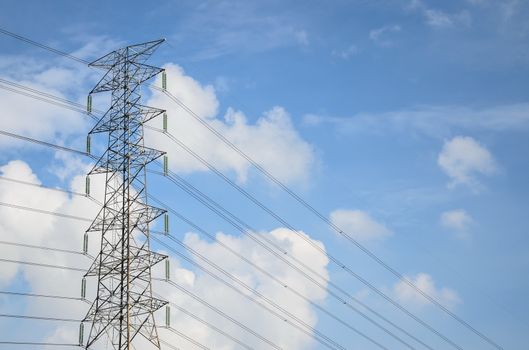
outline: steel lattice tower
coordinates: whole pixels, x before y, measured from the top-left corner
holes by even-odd
[[[108,148],[88,175],[106,173],[106,181],[104,205],[86,232],[101,232],[101,244],[100,251],[85,276],[97,276],[97,295],[83,322],[92,323],[85,348],[89,348],[106,334],[116,350],[130,349],[133,341],[139,333],[157,348],[161,348],[153,313],[167,303],[152,297],[151,268],[167,257],[150,251],[149,234],[149,224],[166,211],[147,204],[146,181],[146,165],[165,154],[160,151],[144,147],[144,123],[162,114],[164,110],[141,105],[140,85],[164,70],[144,63],[164,40],[158,40],[129,46],[114,51],[91,63],[90,66],[109,70],[89,94],[89,104],[91,109],[91,94],[111,91],[111,107],[88,134],[108,133]]]

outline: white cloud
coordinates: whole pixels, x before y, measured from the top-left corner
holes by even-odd
[[[434,279],[428,273],[419,273],[413,277],[406,276],[404,277],[426,294],[432,297],[449,309],[453,309],[463,301],[455,290],[445,287],[437,288]],[[398,281],[393,288],[393,293],[398,300],[408,306],[415,307],[422,307],[432,304],[418,292],[403,281]]]
[[[88,223],[10,208],[0,207],[0,231],[4,241],[67,249],[81,252],[84,232]],[[64,295],[76,297],[80,295],[81,272],[43,268],[34,266],[4,263],[0,265],[0,285],[2,289],[20,291],[26,290],[35,293]],[[94,203],[83,197],[71,197],[64,193],[30,186],[26,186],[0,180],[0,202],[8,203],[81,216],[85,215],[90,216],[95,215],[97,208]],[[77,301],[46,300],[41,298],[24,298],[16,297],[17,303],[13,304],[13,298],[0,298],[0,308],[7,308],[7,305],[22,305],[11,313],[80,319],[87,313],[87,304]],[[88,268],[90,260],[80,255],[69,254],[30,248],[15,247],[1,244],[0,253],[2,258],[83,268]],[[39,180],[26,163],[15,159],[0,167],[0,174],[5,177],[40,184]],[[72,324],[54,329],[55,325],[41,328],[41,324],[35,326],[35,334],[27,335],[26,340],[34,340],[41,331],[48,337],[55,333],[69,343],[77,341],[77,330],[80,325]],[[72,189],[80,192],[83,191],[84,176],[73,178]],[[90,252],[92,254],[97,247],[95,236],[90,236]],[[94,187],[94,195],[101,195]],[[94,177],[94,185],[99,182]]]
[[[0,103],[3,107],[0,122],[0,129],[35,138],[63,144],[70,140],[72,136],[87,132],[91,121],[86,115],[36,99],[21,95],[29,93],[8,83],[0,82],[0,86],[15,90],[23,94],[0,88]],[[11,82],[61,98],[84,104],[86,103],[86,95],[89,90],[88,85],[94,84],[100,72],[95,72],[87,67],[63,58],[43,61],[24,56],[0,55],[0,64],[1,78]],[[26,147],[30,144],[0,136],[0,145],[4,147]],[[105,44],[99,40],[94,43],[80,48],[79,52],[94,51],[88,47],[97,44]]]
[[[391,231],[382,224],[374,220],[367,212],[358,210],[336,210],[330,213],[330,219],[332,223],[354,238],[361,241],[365,241],[381,239],[385,238],[391,235]]]
[[[205,274],[193,271],[193,278],[182,279],[182,273],[172,275],[183,286],[221,309],[250,328],[254,329],[283,348],[288,349],[301,349],[313,346],[313,341],[302,333],[280,321],[269,313]],[[300,318],[309,325],[315,327],[317,320],[317,316],[310,304],[290,293],[285,288],[259,273],[253,268],[227,252],[217,243],[204,240],[194,233],[186,233],[185,243],[255,289]],[[288,268],[280,261],[258,246],[246,236],[239,237],[218,233],[217,239],[248,258],[254,263],[262,267],[293,288],[304,294],[312,301],[319,303],[325,299],[326,291],[317,288],[296,272]],[[326,267],[328,260],[325,256],[314,252],[304,241],[288,229],[280,228],[269,232],[258,233],[258,235],[271,240],[297,258],[305,262],[314,270],[324,276],[329,276]],[[157,284],[155,288],[162,288],[164,294],[181,306],[214,324],[222,324],[221,328],[255,348],[262,348],[262,342],[221,317],[217,314],[164,284]],[[176,311],[172,316],[172,325],[204,344],[227,349],[234,348],[223,337]],[[314,241],[313,242],[324,248],[322,242]],[[301,232],[307,238],[311,238]]]
[[[284,348],[310,348],[314,340],[292,328],[205,274],[182,266],[179,260],[173,257],[171,271],[173,280],[243,323],[279,344]],[[0,207],[0,230],[3,240],[76,250],[81,251],[83,234],[89,223],[76,221],[35,213]],[[310,325],[316,327],[317,315],[311,304],[295,296],[276,283],[222,249],[218,243],[203,240],[193,233],[186,233],[185,242],[191,247],[292,313]],[[28,290],[38,293],[79,296],[81,273],[2,263],[0,267],[0,286],[4,289],[11,289],[23,281],[27,283]],[[71,197],[65,193],[18,185],[0,180],[0,201],[92,218],[96,215],[98,208],[94,203],[83,197]],[[218,233],[218,239],[308,297],[312,302],[321,303],[326,297],[326,291],[315,287],[308,281],[246,236],[234,236]],[[179,292],[166,283],[156,282],[154,291],[256,348],[262,347],[262,342],[250,334]],[[327,256],[315,253],[305,241],[288,229],[279,228],[269,232],[262,232],[257,234],[272,241],[328,279]],[[90,259],[75,255],[0,245],[0,255],[5,258],[85,268],[91,263]],[[177,329],[215,349],[234,349],[235,345],[229,340],[173,309],[171,324]],[[40,299],[27,299],[27,309],[36,315],[83,318],[87,311],[88,304],[69,301],[44,301]],[[39,184],[39,180],[26,163],[16,160],[0,167],[0,175]],[[76,342],[78,324],[52,326],[46,330],[46,340],[58,342]],[[101,200],[104,176],[92,176],[92,194]],[[184,340],[168,332],[160,329],[161,336],[176,346],[187,347]],[[95,256],[99,247],[99,234],[91,233],[89,241],[89,252]],[[84,175],[74,177],[70,189],[82,193],[84,186]],[[95,278],[88,279],[89,298],[95,294]],[[153,270],[154,276],[163,276],[163,266],[159,265]],[[163,310],[157,316],[159,324],[163,323]],[[10,299],[0,299],[1,308]],[[312,241],[324,249],[321,241]],[[300,232],[307,240],[312,238]],[[104,346],[99,347],[95,350],[103,350]],[[89,170],[87,165],[81,171]]]
[[[304,183],[309,177],[310,171],[315,161],[312,147],[302,139],[293,126],[288,113],[281,107],[274,107],[265,113],[254,123],[250,123],[242,112],[229,108],[222,118],[218,117],[219,103],[213,85],[203,85],[184,73],[182,69],[175,65],[168,65],[169,90],[199,115],[204,118],[227,137],[230,141],[249,154],[260,164],[283,181]],[[84,148],[84,134],[90,127],[91,123],[86,116],[14,93],[0,89],[0,104],[4,106],[3,116],[0,120],[0,129],[27,136],[60,144],[70,143],[74,138],[78,148]],[[153,96],[146,104],[167,109],[169,113],[169,131],[222,171],[233,171],[240,182],[246,181],[250,168],[247,162],[236,154],[164,95],[155,91]],[[0,58],[0,63],[11,75],[7,79],[56,96],[85,102],[85,95],[81,93],[97,74],[72,68],[67,64],[60,64],[49,67],[41,65],[37,62],[26,62],[23,69],[14,69],[16,61],[4,56]],[[157,133],[147,132],[148,144],[169,152],[172,169],[181,172],[206,171],[205,167],[164,136]],[[12,147],[35,147],[31,144],[0,136],[0,145]],[[63,166],[53,165],[51,171],[63,178],[72,173]],[[69,90],[63,81],[77,81],[70,96],[60,92]],[[218,84],[227,88],[226,82],[221,79]],[[66,156],[59,156],[57,160],[62,161]],[[160,117],[157,121],[156,127],[161,121]]]
[[[392,33],[396,33],[401,31],[401,27],[398,25],[387,25],[389,26],[384,26],[380,28],[371,30],[369,33],[369,38],[378,45],[387,47],[392,45],[393,41],[387,37]]]
[[[0,129],[10,132],[40,139],[52,140],[63,139],[77,133],[84,128],[86,122],[81,114],[26,97],[13,92],[0,89],[0,103],[3,107],[2,116],[0,119]],[[22,85],[64,98],[64,95],[57,90],[45,85],[27,81],[17,81]],[[19,145],[21,143],[5,137],[0,137],[0,145],[5,147],[11,145]],[[58,77],[64,73],[56,70],[46,70],[41,73],[51,77]]]
[[[170,64],[166,66],[168,74],[168,90],[224,135],[229,140],[282,181],[289,182],[306,181],[315,160],[312,147],[300,137],[293,125],[287,112],[281,107],[275,107],[268,111],[253,124],[249,123],[246,117],[242,112],[229,108],[222,119],[217,118],[219,104],[214,89],[211,85],[204,86],[185,74],[179,66]],[[222,171],[234,171],[239,182],[247,181],[249,164],[223,143],[162,93],[153,90],[154,95],[146,104],[167,109],[169,117],[169,132]],[[147,145],[169,152],[171,170],[186,173],[208,169],[182,150],[165,136],[146,130]]]
[[[476,175],[493,175],[497,170],[496,162],[491,154],[486,148],[470,137],[457,136],[452,139],[445,142],[443,148],[438,156],[437,162],[441,169],[452,179],[448,187],[453,187],[457,185],[468,185],[475,188],[479,183],[476,178]]]
[[[2,207],[0,211],[0,230],[3,235],[3,239],[7,241],[63,247],[67,249],[81,250],[82,236],[88,223],[79,222],[47,215],[6,208]],[[0,180],[0,202],[15,204],[51,211],[56,211],[81,216],[79,213],[85,213],[85,215],[95,214],[96,207],[94,203],[83,197],[70,197],[64,193],[33,187],[15,184],[4,180]],[[26,162],[14,160],[0,167],[0,174],[5,177],[39,184],[41,183]],[[11,247],[7,249],[2,245],[3,256],[14,255],[32,260],[40,258],[57,263],[68,261],[74,263],[79,262],[79,258],[67,260],[68,256],[63,257],[49,252],[41,252],[33,250],[19,250]],[[84,192],[84,176],[77,176],[72,181],[72,189],[79,192]],[[33,276],[34,268],[26,268],[20,267],[16,269]],[[43,273],[41,278],[30,280],[46,286],[46,279]],[[5,285],[12,280],[1,273],[0,278]],[[97,185],[92,193],[99,196],[101,193],[96,190]],[[66,288],[66,290],[78,290],[77,286],[73,288]],[[83,169],[89,170],[86,164]],[[94,184],[98,183],[94,177]]]
[[[440,221],[443,226],[449,229],[454,230],[462,239],[467,232],[469,227],[474,221],[470,215],[466,211],[462,209],[454,210],[443,212],[440,217]]]

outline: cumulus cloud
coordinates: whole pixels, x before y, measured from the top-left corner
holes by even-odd
[[[330,217],[332,223],[357,240],[364,241],[376,240],[385,238],[391,235],[391,231],[387,227],[373,219],[367,212],[359,210],[343,210],[342,209],[331,212]]]
[[[477,175],[493,175],[497,170],[496,162],[491,154],[486,148],[470,137],[457,136],[450,140],[445,141],[443,148],[438,156],[437,162],[441,169],[452,179],[448,186],[453,187],[457,185],[468,185],[475,188],[479,183],[476,178]]]
[[[24,90],[9,83],[14,83],[61,98],[84,104],[86,103],[86,94],[89,90],[88,85],[95,83],[98,73],[79,64],[62,59],[43,61],[25,56],[9,55],[0,55],[0,69],[3,73],[0,78],[6,81],[0,81],[0,103],[3,107],[0,122],[0,128],[10,132],[57,143],[70,143],[73,137],[88,131],[90,123],[90,119],[80,113],[23,95],[29,93]],[[30,144],[5,137],[0,137],[0,147],[28,147]],[[85,50],[89,45],[81,47],[80,52]],[[95,43],[103,44],[100,40]]]
[[[265,113],[254,123],[250,123],[243,112],[229,108],[222,118],[217,117],[219,104],[213,86],[201,84],[185,74],[182,68],[173,64],[166,65],[168,77],[168,90],[219,131],[230,141],[249,155],[258,163],[281,180],[287,182],[306,181],[315,160],[312,146],[302,139],[293,126],[289,115],[283,107],[274,107]],[[246,182],[250,168],[247,162],[224,144],[165,95],[155,90],[147,104],[167,109],[169,117],[169,132],[209,162],[222,171],[233,171],[240,182]],[[205,166],[180,149],[172,141],[160,134],[147,130],[146,137],[148,144],[169,153],[171,170],[183,173],[208,170]]]
[[[286,110],[278,105],[266,111],[254,122],[250,122],[243,112],[230,108],[223,115],[219,116],[219,102],[213,85],[204,85],[185,74],[181,67],[169,64],[167,68],[169,90],[195,112],[224,134],[226,138],[250,155],[261,165],[283,181],[293,183],[304,183],[308,178],[315,159],[313,148],[298,134]],[[77,141],[79,149],[83,147],[84,134],[90,129],[91,121],[81,114],[18,94],[0,88],[0,103],[4,108],[0,124],[1,129],[15,133],[60,144],[70,144]],[[56,96],[85,103],[85,92],[89,90],[87,85],[95,82],[99,73],[62,63],[47,65],[31,59],[0,56],[0,67],[10,72],[6,79]],[[167,109],[170,118],[169,131],[204,158],[222,171],[233,172],[240,182],[246,182],[251,168],[246,161],[235,153],[159,91],[152,91],[151,99],[146,104]],[[171,169],[183,173],[208,170],[202,164],[180,149],[171,141],[161,134],[147,131],[147,142],[152,146],[169,152]],[[0,137],[0,145],[7,147],[34,147],[30,144],[5,137]],[[56,168],[53,172],[65,178],[70,172]],[[82,47],[81,52],[94,52],[94,47]],[[153,122],[155,126],[159,126],[161,118]],[[72,80],[78,83],[71,86]],[[97,98],[94,103],[102,102]]]
[[[271,339],[281,347],[287,349],[309,348],[314,342],[301,332],[287,326],[269,313],[239,295],[229,288],[216,282],[208,275],[198,272],[188,272],[192,277],[184,275],[180,271],[172,276],[176,282],[211,303],[249,327],[257,330],[264,336]],[[196,251],[214,261],[229,272],[309,324],[314,327],[317,321],[317,316],[308,302],[298,298],[283,287],[279,285],[224,250],[218,243],[204,240],[194,233],[187,233],[184,241]],[[233,248],[239,253],[247,257],[254,263],[264,268],[278,278],[305,295],[312,301],[320,303],[326,298],[326,291],[314,287],[294,270],[286,268],[284,264],[265,251],[246,236],[238,237],[218,232],[217,239]],[[258,233],[264,238],[271,240],[297,258],[305,262],[313,269],[324,276],[328,276],[327,266],[328,260],[325,256],[315,253],[304,241],[288,229],[279,228],[269,232]],[[162,284],[157,284],[164,294],[180,306],[215,324],[222,324],[221,328],[257,349],[264,347],[264,343],[221,317],[216,313],[202,306],[189,297]],[[222,336],[206,328],[182,313],[174,312],[171,323],[178,329],[207,345],[215,344],[215,348],[232,349],[233,345]],[[318,245],[324,248],[322,242],[314,241]],[[309,235],[301,234],[310,239]]]
[[[14,133],[36,138],[50,140],[63,140],[69,136],[79,133],[86,125],[82,115],[41,101],[36,101],[29,98],[0,88],[0,103],[3,107],[2,116],[0,119],[0,129]],[[22,85],[64,98],[65,96],[58,90],[38,83],[27,81],[17,81]],[[4,147],[11,145],[15,145],[20,146],[20,142],[14,141],[5,137],[0,137],[0,145]],[[46,69],[45,73],[55,76],[63,74],[56,71]],[[6,85],[0,82],[2,86]]]
[[[80,251],[82,239],[82,234],[85,230],[72,231],[71,227],[78,227],[79,223],[46,215],[26,212],[14,209],[2,208],[0,212],[0,229],[3,239],[7,241],[57,246]],[[26,186],[18,185],[2,180],[0,184],[0,202],[26,206],[51,211],[60,211],[64,208],[66,213],[83,212],[93,212],[95,206],[85,198],[70,198],[64,193]],[[40,182],[26,162],[15,160],[0,167],[0,174],[5,177],[40,184]],[[31,250],[20,250],[2,246],[2,256],[10,256],[14,258],[42,258],[42,260],[59,262],[64,260],[56,254]],[[1,264],[2,268],[8,268],[10,272],[6,274],[4,270],[0,274],[0,283],[8,284],[17,273],[21,272],[38,283],[46,284],[46,279],[35,273],[34,268],[26,268],[19,266]],[[76,190],[83,191],[81,179],[74,179]],[[77,285],[73,290],[78,291]]]
[[[426,294],[434,298],[446,307],[450,309],[454,309],[459,304],[463,302],[456,291],[452,289],[444,287],[437,287],[432,276],[426,273],[419,273],[413,277],[406,276],[404,277]],[[393,293],[398,300],[406,305],[414,307],[422,307],[432,304],[418,292],[403,281],[398,281],[393,288]]]
[[[3,241],[20,243],[65,249],[81,252],[84,231],[89,223],[10,208],[0,207],[0,229]],[[25,288],[33,293],[54,294],[79,297],[82,272],[42,268],[34,266],[3,263],[0,266],[0,287],[9,290],[21,290]],[[72,197],[65,193],[36,187],[16,184],[0,179],[0,202],[32,207],[37,209],[60,212],[80,216],[85,215],[89,217],[96,214],[97,207],[92,201],[80,196]],[[3,258],[8,259],[83,268],[88,268],[90,260],[80,255],[28,248],[15,247],[2,244],[0,248],[0,254]],[[14,310],[12,313],[71,318],[82,318],[87,310],[87,304],[77,301],[44,300],[39,298],[30,298],[24,299],[16,298],[24,307]],[[40,184],[39,180],[27,163],[19,160],[14,160],[0,166],[0,176]],[[59,332],[63,340],[71,343],[76,341],[78,324],[64,325],[63,331]],[[49,324],[40,324],[34,334],[28,334],[26,340],[40,341],[30,336],[38,337],[43,331],[49,336],[54,330]],[[73,178],[71,185],[72,190],[84,192],[84,176]],[[0,299],[0,308],[7,310],[7,305],[12,304],[12,299]],[[97,245],[96,240],[92,235],[90,251],[93,255]],[[94,189],[94,195],[98,196],[102,193]],[[94,177],[94,183],[99,182]],[[67,334],[74,335],[67,338]]]
[[[467,232],[469,227],[474,221],[470,215],[466,211],[462,209],[454,210],[443,212],[440,217],[440,223],[445,227],[456,232],[461,239]]]
[[[286,348],[306,348],[314,345],[311,338],[288,326],[204,273],[182,266],[178,258],[172,257],[171,279],[236,319]],[[83,234],[89,223],[35,213],[0,207],[0,231],[5,241],[19,242],[81,251]],[[298,298],[259,272],[222,249],[218,243],[201,239],[197,234],[190,232],[185,235],[185,242],[197,251],[309,324],[315,327],[318,315],[308,302]],[[0,267],[0,286],[4,289],[10,289],[22,283],[32,292],[73,296],[79,295],[82,272],[44,269],[37,267],[2,263]],[[23,186],[0,180],[0,201],[91,218],[95,216],[99,208],[91,200],[80,196],[72,197],[64,193],[40,188]],[[326,296],[326,290],[313,288],[312,284],[247,237],[218,233],[216,238],[305,295],[313,302],[322,303]],[[155,282],[155,292],[258,349],[263,347],[262,341],[165,283]],[[288,229],[280,228],[257,234],[272,241],[328,279],[327,257],[314,252],[303,239]],[[92,260],[77,255],[0,245],[0,254],[3,258],[87,268]],[[215,349],[235,349],[233,342],[185,315],[173,309],[171,324],[178,330]],[[70,301],[43,301],[39,299],[27,299],[27,305],[32,314],[75,318],[80,319],[86,315],[88,304]],[[42,183],[26,162],[15,160],[0,167],[0,175],[38,184]],[[57,342],[76,342],[78,324],[53,326],[46,330],[46,340]],[[95,198],[102,199],[104,176],[92,176],[92,193]],[[187,343],[176,335],[161,329],[161,337],[175,346],[187,347]],[[89,239],[89,254],[97,255],[100,236],[92,232]],[[79,192],[84,190],[84,175],[73,177],[70,189]],[[88,279],[88,298],[93,298],[95,291],[95,279]],[[157,266],[153,272],[155,277],[163,275],[162,266]],[[157,314],[159,325],[163,323],[163,310]],[[4,306],[10,299],[0,299],[0,307]],[[101,350],[105,348],[102,343],[94,349]],[[321,241],[312,241],[324,249]],[[300,232],[306,239],[312,239],[304,233]],[[82,171],[87,171],[89,167],[85,165]]]

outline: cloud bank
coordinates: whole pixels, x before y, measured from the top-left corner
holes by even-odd
[[[286,110],[281,107],[274,107],[257,119],[255,123],[250,123],[243,112],[229,108],[222,118],[218,117],[218,101],[213,86],[201,84],[185,74],[182,68],[173,64],[165,66],[168,76],[168,91],[175,96],[221,133],[231,142],[250,156],[258,163],[279,179],[288,183],[307,181],[315,159],[313,148],[296,131]],[[239,182],[247,181],[250,170],[249,163],[224,144],[165,95],[157,90],[153,90],[153,97],[148,101],[148,105],[167,109],[169,117],[168,131],[206,160],[220,170],[235,173]],[[207,168],[191,156],[180,149],[173,141],[158,133],[147,130],[146,135],[147,143],[158,149],[167,151],[170,158],[170,167],[174,172],[187,173],[198,171],[207,171]],[[159,122],[155,126],[160,127]]]
[[[285,348],[306,348],[312,346],[314,340],[284,323],[206,274],[183,266],[180,260],[172,256],[172,280],[251,328]],[[3,234],[2,240],[81,251],[83,234],[89,223],[8,208],[0,207],[0,230]],[[196,233],[188,232],[185,236],[186,244],[237,277],[313,327],[317,324],[318,318],[312,306],[307,301],[300,299],[250,266],[228,253],[217,243],[201,239]],[[12,289],[22,281],[29,291],[36,293],[79,296],[82,272],[57,270],[12,264],[0,264],[0,286],[4,289]],[[95,203],[82,196],[73,197],[61,192],[9,183],[3,179],[0,183],[0,201],[52,211],[91,218],[95,216],[99,208]],[[313,288],[312,284],[247,237],[218,233],[217,239],[235,250],[308,297],[313,302],[322,303],[326,297],[326,290]],[[263,348],[262,341],[165,283],[155,282],[155,292],[256,348]],[[288,229],[280,228],[258,234],[272,241],[328,279],[327,257],[313,251],[304,240]],[[88,268],[92,259],[77,255],[0,245],[0,253],[4,258],[84,268]],[[173,309],[171,326],[203,343],[217,349],[237,349],[233,342],[202,324]],[[38,299],[28,299],[27,306],[33,315],[68,317],[80,319],[86,314],[88,303],[68,301],[43,302]],[[42,183],[26,162],[15,160],[0,167],[0,175],[37,184]],[[74,342],[77,337],[78,324],[42,328],[38,330],[44,332],[47,341],[60,342]],[[95,198],[102,199],[104,176],[92,176],[92,192]],[[162,329],[161,334],[163,339],[176,346],[189,346],[184,339]],[[70,189],[77,192],[84,192],[84,175],[73,177]],[[92,233],[89,237],[89,253],[96,256],[99,246],[99,235]],[[95,291],[95,278],[88,279],[89,298],[93,298]],[[163,277],[162,266],[156,266],[153,272],[154,276]],[[158,324],[163,324],[163,309],[157,314]],[[0,299],[0,306],[4,306],[9,300]],[[321,241],[312,241],[324,249]],[[94,349],[104,349],[104,343]],[[307,238],[312,239],[307,234],[299,232]]]

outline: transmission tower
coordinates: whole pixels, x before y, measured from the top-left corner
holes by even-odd
[[[144,123],[162,114],[164,110],[141,105],[140,85],[164,70],[144,63],[164,40],[157,40],[118,49],[91,63],[90,66],[109,70],[90,93],[88,99],[88,108],[91,112],[92,93],[111,92],[111,107],[88,134],[88,150],[90,135],[98,133],[108,133],[108,147],[89,174],[106,174],[104,205],[86,232],[101,232],[101,249],[85,276],[97,276],[97,295],[83,322],[91,324],[86,346],[90,348],[100,339],[107,335],[115,350],[130,349],[136,336],[142,334],[155,348],[161,348],[153,313],[167,303],[152,297],[151,267],[168,257],[150,251],[149,224],[166,211],[147,204],[146,181],[146,165],[165,153],[144,146]],[[82,323],[80,341],[83,346],[82,334],[85,328]]]

